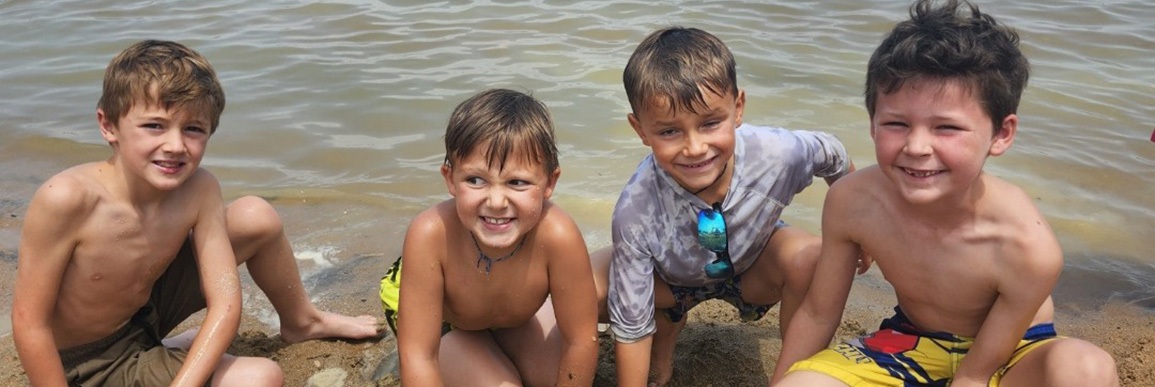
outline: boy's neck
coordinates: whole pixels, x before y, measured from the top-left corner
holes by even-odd
[[[986,176],[984,171],[966,190],[954,192],[933,202],[921,204],[916,204],[905,201],[900,201],[900,206],[914,219],[930,227],[938,229],[953,229],[973,222],[980,209],[981,202],[987,190]]]
[[[141,212],[149,212],[160,205],[163,200],[168,196],[169,192],[156,189],[138,176],[128,173],[121,168],[121,164],[114,155],[108,159],[100,169],[108,171],[106,188],[116,197],[120,198]]]

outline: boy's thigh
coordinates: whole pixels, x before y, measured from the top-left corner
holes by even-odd
[[[560,364],[562,342],[561,333],[557,326],[556,316],[552,303],[552,298],[548,298],[530,320],[518,327],[492,331],[492,336],[497,344],[512,363],[525,385],[553,385],[557,376],[557,371]]]
[[[848,386],[847,384],[829,375],[812,371],[796,371],[786,375],[776,386],[781,387],[839,387]]]
[[[473,331],[455,330],[443,335],[439,349],[439,368],[444,386],[515,385],[522,385],[521,378],[515,365],[498,344],[490,331]]]
[[[1056,337],[1017,348],[1008,365],[997,373],[991,385],[1015,386],[1050,385],[1058,381],[1066,382],[1070,385],[1111,385],[1118,380],[1114,361],[1110,355],[1092,343],[1079,339],[1064,337]]]
[[[741,274],[742,278],[741,291],[743,301],[755,304],[769,304],[781,301],[782,295],[788,285],[794,290],[804,292],[810,281],[821,247],[821,238],[800,229],[780,224],[779,228],[772,234],[766,245],[752,266]]]
[[[187,352],[181,349],[165,347],[158,345],[147,349],[131,350],[118,353],[109,352],[104,355],[89,360],[82,364],[72,368],[69,372],[83,372],[90,368],[101,368],[99,372],[82,380],[73,380],[70,376],[70,384],[86,386],[162,386],[171,384],[187,356]],[[207,380],[205,386],[211,385]]]

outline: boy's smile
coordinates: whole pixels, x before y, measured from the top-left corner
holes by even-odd
[[[519,150],[514,150],[506,160],[504,169],[489,165],[489,161],[482,151],[475,151],[469,156],[442,167],[442,173],[450,193],[454,198],[456,209],[463,227],[472,233],[486,256],[500,256],[513,250],[523,236],[535,227],[541,219],[545,202],[551,195],[561,170],[546,174],[541,163],[528,161]],[[485,143],[474,149],[486,149]]]
[[[728,92],[720,95],[702,87],[701,91],[705,102],[704,106],[695,106],[695,112],[685,107],[672,108],[666,98],[656,97],[638,114],[629,114],[628,120],[643,143],[651,148],[655,162],[671,175],[677,183],[689,192],[720,200],[726,191],[732,170],[726,166],[733,160],[735,141],[735,129],[740,125],[745,100],[744,91],[739,90],[736,96],[731,97]]]
[[[207,119],[179,106],[162,107],[158,102],[148,103],[135,103],[125,115],[119,118],[105,116],[102,110],[97,111],[103,137],[114,147],[116,163],[128,174],[137,176],[158,190],[167,191],[176,188],[196,171],[203,156],[210,134],[210,125]]]
[[[993,135],[992,122],[974,94],[962,81],[953,79],[928,79],[911,81],[892,93],[878,95],[876,110],[871,123],[871,134],[875,144],[877,160],[880,168],[909,202],[926,203],[968,192],[982,172],[983,165],[988,156],[1002,154],[1010,145],[1017,127],[1017,117],[1013,114],[1004,119],[1002,130]]]

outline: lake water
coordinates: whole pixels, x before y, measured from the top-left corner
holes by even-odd
[[[448,197],[437,170],[444,153],[441,138],[448,115],[458,102],[485,88],[500,87],[530,91],[548,105],[555,119],[563,173],[554,199],[577,220],[593,248],[608,244],[609,218],[619,191],[646,152],[624,119],[628,109],[620,71],[636,44],[653,29],[674,25],[700,27],[722,38],[737,57],[740,85],[748,92],[746,122],[831,132],[843,140],[859,167],[875,163],[861,93],[866,61],[883,34],[907,14],[908,1],[680,1],[660,2],[478,1],[473,3],[409,1],[54,1],[0,0],[0,179],[0,300],[8,314],[19,229],[29,196],[42,181],[67,166],[106,157],[111,152],[99,136],[94,113],[104,69],[113,55],[138,40],[155,38],[181,41],[206,55],[216,67],[229,101],[204,163],[221,181],[227,198],[253,194],[271,199],[285,215],[288,229],[315,294],[372,293],[374,282],[340,285],[343,274],[363,266],[381,270],[398,253],[405,226],[418,211]],[[1034,70],[1020,110],[1021,129],[1010,153],[988,161],[988,171],[1023,187],[1049,219],[1064,248],[1067,266],[1056,292],[1058,302],[1097,305],[1111,298],[1155,309],[1155,144],[1148,140],[1155,125],[1155,9],[1145,0],[1069,1],[1033,0],[1008,3],[983,0],[981,7],[1017,29]],[[795,200],[786,215],[791,223],[816,233],[824,188],[821,181]]]

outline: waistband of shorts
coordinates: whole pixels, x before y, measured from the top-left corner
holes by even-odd
[[[107,350],[113,345],[128,335],[134,323],[128,322],[116,332],[104,338],[88,343],[57,351],[65,369],[72,368],[102,353]]]
[[[955,335],[948,332],[932,332],[919,330],[902,311],[899,306],[895,306],[895,315],[884,320],[880,325],[880,329],[891,329],[902,333],[916,335],[954,342],[971,341],[974,339]],[[1033,341],[1045,339],[1057,336],[1053,323],[1042,323],[1029,327],[1021,340]]]

